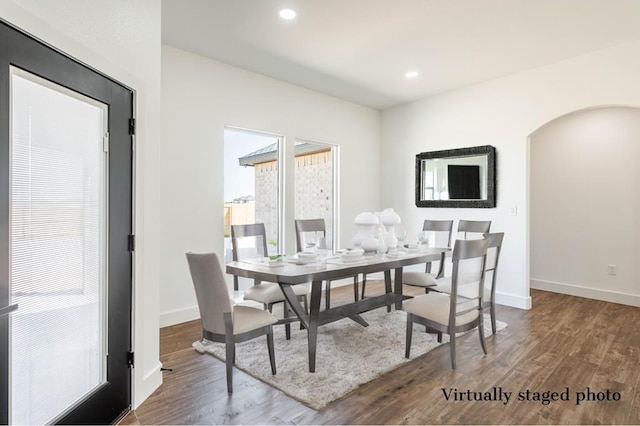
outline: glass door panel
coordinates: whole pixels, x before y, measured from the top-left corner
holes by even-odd
[[[282,229],[280,192],[281,180],[279,167],[281,138],[273,135],[250,131],[227,128],[224,133],[224,209],[225,263],[232,262],[231,233],[231,225],[239,224],[264,223],[267,236],[268,254],[277,254],[280,249],[280,234]],[[239,258],[247,258],[247,253],[256,253],[257,249],[254,238],[246,238],[239,241],[241,250],[246,253]],[[240,287],[244,288],[253,285],[253,281],[240,279]]]
[[[10,324],[10,422],[16,424],[40,424],[53,421],[106,381],[106,292],[107,168],[107,106],[103,104],[20,70],[13,68],[11,74],[11,119],[10,282],[11,303],[19,303],[20,309],[13,314]]]
[[[335,146],[322,143],[298,140],[295,144],[295,219],[325,219],[326,237],[323,243],[318,236],[304,235],[306,245],[318,246],[323,244],[322,248],[333,249],[335,229],[334,217],[336,194],[336,170],[335,165],[337,153]]]

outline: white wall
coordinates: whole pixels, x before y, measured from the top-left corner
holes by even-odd
[[[531,138],[530,184],[531,220],[531,287],[640,306],[639,269],[637,265],[640,255],[640,168],[637,163],[640,156],[640,108],[607,107],[582,111],[562,117],[546,125],[534,133]],[[617,265],[617,274],[613,276],[607,273],[608,265]]]
[[[162,46],[162,129],[161,184],[162,190],[161,211],[160,300],[161,326],[173,324],[199,317],[194,293],[185,258],[186,251],[202,252],[213,251],[223,255],[223,134],[225,126],[233,126],[278,134],[285,136],[285,154],[288,161],[286,176],[294,176],[293,145],[295,138],[339,145],[340,155],[339,171],[341,182],[339,205],[342,241],[347,244],[355,233],[353,221],[358,212],[379,210],[379,170],[380,158],[379,131],[380,115],[378,111],[360,106],[211,60],[168,46]],[[293,200],[294,188],[292,180],[288,178],[284,221],[286,225],[285,248],[287,252],[295,251]]]
[[[136,114],[138,121],[137,131],[135,221],[136,241],[134,310],[134,349],[136,353],[133,402],[135,408],[161,384],[159,353],[158,293],[158,203],[159,199],[158,178],[160,127],[160,33],[161,11],[160,2],[156,0],[108,0],[98,1],[72,0],[22,0],[18,1],[0,0],[0,17],[130,87],[136,91]]]
[[[573,58],[547,66],[497,79],[409,104],[385,110],[382,115],[381,163],[382,182],[381,205],[393,205],[409,226],[418,229],[425,218],[440,219],[493,219],[492,230],[506,233],[498,280],[497,302],[525,308],[530,306],[529,286],[528,185],[528,136],[547,122],[573,111],[600,105],[623,105],[640,106],[640,42],[637,41]],[[493,145],[497,150],[497,207],[493,209],[417,209],[414,203],[414,157],[419,152],[472,146]],[[510,216],[511,207],[517,208],[517,216]]]

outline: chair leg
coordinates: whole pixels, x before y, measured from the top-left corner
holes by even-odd
[[[225,356],[227,386],[228,393],[231,394],[233,391],[233,386],[232,367],[235,361],[235,343],[234,339],[233,330],[232,317],[230,312],[224,312],[225,332],[225,347],[226,351]]]
[[[495,334],[496,332],[496,321],[495,304],[492,300],[491,302],[490,307],[490,312],[492,329],[492,333]]]
[[[305,312],[305,314],[309,315],[308,304],[308,299],[306,295],[301,295],[303,296],[299,296],[299,300],[302,302]],[[305,328],[304,325],[302,321],[300,321],[299,329],[302,330],[306,329]]]
[[[308,303],[308,299],[307,295],[304,295],[302,296],[303,300],[303,304],[305,311],[306,314],[310,313],[309,312]]]
[[[388,271],[384,271],[384,275],[385,279],[384,278],[385,286],[385,294],[387,295],[391,293],[392,293],[392,289],[391,270],[386,270]],[[392,311],[391,310],[392,304],[387,304],[386,307],[388,313]]]
[[[289,310],[288,309],[288,305],[286,301],[283,301],[283,314],[284,318],[286,318],[290,315],[288,315]],[[286,323],[285,326],[286,339],[290,341],[290,324]],[[268,312],[273,313],[273,303],[269,304],[264,304],[265,308],[264,309],[270,311]]]
[[[487,351],[484,336],[484,323],[482,311],[480,313],[480,321],[478,327],[478,329],[480,341],[484,354],[487,354]]]
[[[361,300],[365,298],[366,279],[366,274],[363,274],[362,283],[362,288],[360,300],[361,298]],[[355,279],[357,279],[357,276],[355,276]]]
[[[325,301],[325,308],[326,310],[330,309],[330,300],[331,288],[330,281],[327,280],[326,282]]]
[[[233,374],[232,370],[234,354],[235,350],[234,349],[234,345],[232,342],[231,344],[227,343],[226,346],[226,368],[227,390],[230,395],[233,391],[233,379],[232,374]]]
[[[267,335],[267,343],[270,362],[272,374],[275,375],[276,373],[276,366],[274,349],[273,330],[271,326],[270,325],[270,329]]]
[[[450,351],[451,363],[452,369],[456,370],[456,341],[455,332],[451,333],[450,334]]]
[[[238,291],[239,287],[238,280],[238,276],[235,276],[234,274],[234,291]]]
[[[358,301],[359,286],[358,281],[358,277],[356,274],[354,277],[354,301]]]
[[[287,301],[285,301],[287,300],[283,301],[283,315],[285,319],[289,317],[289,307]],[[291,336],[291,330],[290,323],[285,323],[285,328],[286,340],[290,340]]]
[[[410,350],[412,341],[413,319],[413,318],[412,314],[408,313],[407,314],[406,339],[405,350],[405,358],[410,358]]]

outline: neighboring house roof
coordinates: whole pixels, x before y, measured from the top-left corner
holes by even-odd
[[[245,203],[253,201],[255,201],[255,197],[252,195],[245,195],[247,196],[242,196],[234,199],[232,202],[232,203],[236,204],[241,203]]]
[[[277,160],[277,143],[274,143],[257,150],[244,156],[239,158],[239,165],[244,166],[253,166],[256,164]],[[303,142],[295,142],[295,155],[296,157],[313,153],[326,151],[330,149],[328,146],[313,143]]]

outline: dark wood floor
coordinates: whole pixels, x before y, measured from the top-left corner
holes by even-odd
[[[200,337],[199,322],[195,321],[161,329],[161,362],[174,372],[164,372],[164,384],[136,410],[126,417],[120,424],[640,424],[640,308],[532,290],[533,308],[529,311],[499,306],[498,318],[508,323],[507,329],[487,339],[488,355],[483,355],[475,332],[459,338],[457,371],[450,370],[448,345],[444,345],[359,388],[342,399],[317,412],[246,374],[234,369],[234,393],[230,396],[226,393],[224,363],[212,357],[198,354],[190,345]],[[508,403],[492,401],[471,402],[446,400],[442,390],[456,389],[460,392],[473,391],[490,391],[495,387],[514,394]],[[519,392],[562,392],[568,390],[569,400],[545,404],[541,401],[517,401]],[[331,292],[333,305],[352,298],[352,287],[341,287]],[[619,397],[618,401],[587,401],[577,404],[577,393],[589,391],[593,399],[604,398],[609,390],[609,399]],[[371,283],[371,292],[381,291],[381,283]]]

